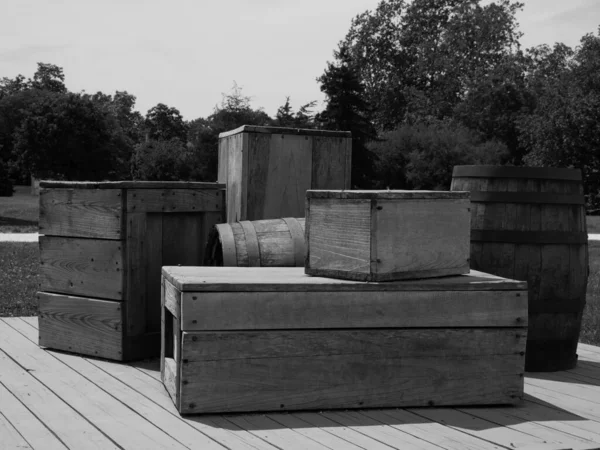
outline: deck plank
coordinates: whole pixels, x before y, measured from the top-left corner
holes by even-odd
[[[83,358],[69,354],[54,353],[56,357],[112,395],[124,404],[135,405],[140,408],[138,411],[154,423],[161,424],[161,428],[165,430],[176,430],[176,438],[190,448],[201,445],[202,449],[223,449],[230,445],[234,445],[236,449],[259,449],[274,450],[274,447],[256,438],[243,430],[225,430],[220,428],[218,421],[205,416],[197,420],[188,420],[180,416],[161,382],[128,365],[105,360],[90,358]],[[30,340],[35,339],[36,330],[27,325],[12,324]],[[218,446],[215,442],[222,444]]]
[[[0,449],[4,450],[27,449],[33,450],[32,448],[19,432],[17,431],[4,415],[0,411]]]
[[[27,442],[33,448],[42,448],[50,450],[65,450],[67,447],[49,430],[44,425],[42,421],[22,403],[18,399],[14,394],[7,389],[5,385],[0,382],[0,414],[3,414],[11,424]],[[4,369],[7,362],[5,361],[0,366]],[[0,360],[0,364],[4,361]],[[2,444],[0,443],[0,449]]]
[[[4,352],[8,345],[2,336],[0,347],[0,382],[34,415],[59,439],[69,448],[104,449],[119,449],[116,445],[83,417],[75,411],[57,395],[46,386],[33,377],[31,373],[15,362]],[[9,403],[3,401],[0,405],[0,411],[10,414]],[[0,326],[4,324],[0,320]],[[53,441],[49,440],[50,446]],[[40,434],[44,432],[40,430]]]
[[[4,342],[7,354],[23,367],[28,367],[32,376],[58,395],[67,403],[106,435],[123,447],[132,449],[147,448],[158,448],[182,450],[187,448],[134,410],[115,399],[79,373],[69,369],[49,351],[43,350],[5,322],[0,319],[0,339]],[[70,426],[67,422],[62,426]]]

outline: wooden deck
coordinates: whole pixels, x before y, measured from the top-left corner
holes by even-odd
[[[37,344],[37,318],[0,318],[0,449],[207,449],[456,449],[600,449],[600,347],[579,344],[580,362],[575,370],[549,374],[526,374],[526,401],[519,407],[453,408],[421,408],[236,415],[221,415],[180,417],[160,381],[157,360],[142,363],[122,364],[40,349]]]

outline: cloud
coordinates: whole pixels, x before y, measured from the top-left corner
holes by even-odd
[[[66,45],[28,45],[10,49],[0,49],[0,58],[3,62],[8,63],[22,62],[46,54],[64,50],[69,46]]]

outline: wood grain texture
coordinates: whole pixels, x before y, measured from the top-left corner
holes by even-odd
[[[39,345],[45,347],[88,355],[118,360],[123,360],[122,341],[122,304],[118,302],[100,300],[49,293],[38,292],[39,318]]]
[[[523,391],[523,351],[526,338],[521,329],[489,329],[421,330],[344,330],[245,332],[220,332],[182,333],[182,359],[181,386],[181,413],[341,408],[352,407],[499,404],[515,404],[521,399]]]
[[[352,200],[341,203],[335,199],[318,199],[308,198],[308,214],[307,221],[311,224],[307,236],[307,269],[318,271],[324,269],[346,273],[363,274],[367,277],[370,273],[371,265],[371,200]]]
[[[247,195],[248,209],[247,220],[259,220],[286,217],[303,217],[305,195],[306,191],[311,188],[312,146],[312,137],[303,136],[272,134],[267,148],[250,145],[248,153],[248,162],[249,166]]]
[[[163,383],[172,400],[178,409],[180,405],[179,394],[180,396],[180,380],[177,374],[178,372],[178,368],[176,363],[174,359],[170,358],[166,358],[164,362],[164,372],[162,378]]]
[[[225,330],[366,328],[463,327],[527,327],[527,290],[519,291],[478,291],[470,292],[416,291],[412,292],[400,291],[358,292],[349,291],[335,292],[213,292],[185,293],[182,298],[181,308],[182,328],[187,331]]]
[[[181,293],[167,280],[163,279],[164,291],[164,301],[163,305],[174,317],[179,318],[181,317]]]
[[[122,239],[123,209],[122,205],[123,195],[121,189],[111,189],[105,190],[93,189],[45,188],[40,190],[40,209],[39,232],[44,235],[109,239]]]
[[[161,212],[165,213],[176,212],[201,212],[205,211],[216,212],[220,212],[224,209],[225,195],[225,189],[220,189],[129,189],[127,192],[127,212],[143,212],[156,213]]]
[[[320,137],[313,137],[312,146],[312,160],[311,189],[322,190],[333,189],[350,188],[350,184],[347,178],[348,171],[347,164],[351,163],[351,138],[344,138],[342,137],[335,139]]]
[[[145,260],[145,271],[144,276],[145,280],[145,311],[141,314],[145,321],[145,332],[152,333],[160,333],[161,327],[160,295],[161,283],[161,278],[160,274],[162,266],[163,256],[163,214],[157,213],[147,213],[145,220],[144,246]]]
[[[259,268],[221,267],[175,267],[164,266],[162,273],[178,290],[185,292],[221,291],[236,292],[256,292],[283,291],[287,292],[308,291],[424,291],[475,291],[498,290],[522,290],[527,288],[526,282],[506,279],[482,272],[472,271],[468,274],[459,276],[418,280],[406,280],[381,283],[373,282],[365,283],[356,281],[307,276],[302,268],[272,267]]]
[[[223,153],[223,158],[227,160],[227,168],[226,209],[227,207],[226,221],[229,222],[243,220],[242,213],[242,203],[245,202],[245,187],[243,176],[244,155],[243,151],[244,135],[238,134],[219,140],[219,147]]]
[[[127,217],[126,232],[127,239],[125,244],[126,252],[126,305],[124,314],[126,334],[130,336],[134,336],[146,333],[146,317],[147,291],[146,276],[148,261],[146,234],[147,213],[139,212],[141,213],[128,213]],[[159,291],[156,295],[160,295]]]
[[[224,189],[224,184],[212,182],[198,182],[176,181],[104,181],[100,182],[82,181],[66,181],[42,180],[39,187],[50,188],[94,189],[177,189],[181,188],[190,189]]]
[[[365,192],[366,200],[360,200],[363,191],[349,191],[350,197],[346,198],[341,191],[310,191],[315,193],[325,192],[324,198],[307,196],[307,218],[309,224],[307,236],[308,258],[306,274],[363,281],[383,281],[456,275],[468,273],[469,265],[470,242],[469,238],[470,224],[469,200],[460,196],[452,198],[441,192],[441,199],[435,199],[435,192],[426,192],[424,198],[414,198],[414,190],[407,199],[402,192],[394,200],[394,191],[374,191],[385,192],[381,200],[371,192]],[[336,198],[339,193],[343,198]]]
[[[431,200],[448,199],[453,200],[470,199],[470,193],[465,191],[461,192],[441,191],[398,190],[308,190],[305,196],[310,199],[321,199],[376,200],[396,200],[400,199],[421,200],[429,199]]]
[[[241,133],[254,133],[269,134],[302,135],[316,136],[335,137],[351,137],[351,132],[347,131],[320,130],[279,127],[257,126],[251,125],[245,125],[229,131],[220,133],[219,138],[226,137]]]
[[[96,239],[88,239],[46,236],[41,236],[39,240],[40,252],[40,288],[44,291],[114,300],[119,301],[123,300],[124,282],[124,251],[122,242]]]

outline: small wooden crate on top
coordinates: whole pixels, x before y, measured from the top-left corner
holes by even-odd
[[[301,268],[163,267],[163,329],[161,364],[162,380],[180,413],[209,413],[340,408],[517,404],[523,396],[524,353],[527,331],[527,284],[477,272],[461,276],[380,283],[367,283],[307,276]]]
[[[470,201],[468,192],[416,191],[363,191],[309,190],[306,195],[306,274],[362,281],[383,281],[465,274],[469,272],[470,232]]]
[[[129,360],[157,356],[160,352],[160,279],[162,265],[202,265],[209,230],[224,219],[224,186],[216,183],[158,182],[64,182],[42,181],[40,200],[40,244],[39,344],[46,347],[117,360]]]
[[[350,132],[253,126],[245,125],[237,129],[219,134],[219,148],[218,181],[227,185],[227,223],[250,220],[278,219],[284,217],[304,217],[305,192],[309,189],[350,189],[352,141]]]

